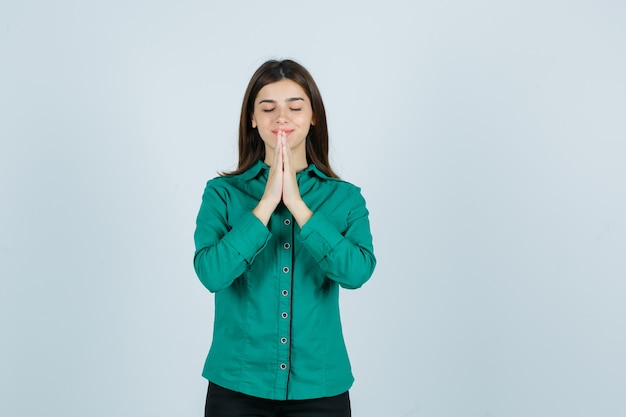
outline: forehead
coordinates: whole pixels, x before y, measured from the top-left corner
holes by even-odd
[[[308,98],[303,88],[295,82],[289,79],[282,79],[282,80],[272,83],[266,85],[259,90],[255,102],[256,103],[262,100],[284,101],[293,98],[300,98],[308,101]]]

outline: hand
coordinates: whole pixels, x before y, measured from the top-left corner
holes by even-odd
[[[274,159],[269,173],[265,191],[258,205],[253,211],[254,215],[267,225],[272,214],[282,199],[283,202],[292,214],[297,222],[302,227],[313,214],[303,201],[300,194],[296,178],[296,172],[293,166],[292,161],[291,151],[288,145],[286,136],[284,132],[280,131],[277,135],[277,139],[276,146],[274,150]]]
[[[279,204],[282,198],[283,190],[283,176],[284,178],[282,143],[280,133],[277,137],[276,146],[274,152],[274,158],[269,173],[265,191],[262,200],[266,198],[274,208]]]
[[[277,135],[281,145],[283,171],[282,200],[287,208],[291,210],[291,208],[302,200],[299,190],[296,178],[296,171],[293,165],[292,160],[291,150],[287,142],[286,136],[283,131]]]
[[[274,158],[269,172],[268,179],[264,193],[256,208],[253,210],[253,214],[266,225],[267,225],[272,214],[282,199],[283,179],[283,153],[281,149],[282,145],[279,136],[277,136],[276,146],[274,150]]]
[[[298,224],[302,227],[309,219],[313,214],[303,201],[300,194],[296,177],[296,170],[292,162],[291,148],[288,145],[286,135],[282,131],[278,136],[281,142],[282,146],[283,178],[282,199],[285,205],[289,210]]]

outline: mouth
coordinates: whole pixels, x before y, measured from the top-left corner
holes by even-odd
[[[274,135],[276,135],[280,132],[284,132],[286,136],[288,136],[295,130],[293,129],[284,129],[280,128],[282,129],[275,129],[271,131]]]

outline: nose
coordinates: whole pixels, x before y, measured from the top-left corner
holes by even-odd
[[[287,122],[287,114],[285,110],[283,109],[281,109],[278,114],[277,122],[280,124],[283,124]]]

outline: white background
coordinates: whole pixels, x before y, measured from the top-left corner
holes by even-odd
[[[192,266],[194,223],[204,185],[217,171],[235,168],[237,123],[244,89],[254,70],[268,58],[294,58],[311,70],[323,94],[329,118],[333,165],[342,177],[361,186],[368,202],[379,264],[371,281],[358,291],[342,291],[343,324],[357,382],[351,390],[354,417],[487,417],[626,416],[626,92],[626,6],[619,0],[557,1],[284,1],[68,1],[0,0],[0,414],[4,416],[201,416],[207,384],[200,374],[211,335],[213,298],[196,279]]]

